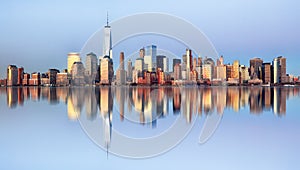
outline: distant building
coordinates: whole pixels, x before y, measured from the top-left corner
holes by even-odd
[[[226,70],[226,66],[224,65],[219,65],[217,66],[216,67],[216,75],[217,73],[216,78],[219,80],[226,80],[227,79]]]
[[[163,68],[163,59],[167,57],[163,55],[157,55],[156,58],[156,68],[161,68],[162,71],[164,71]]]
[[[174,67],[174,80],[181,80],[182,79],[181,72],[182,74],[181,67],[181,66],[178,62]]]
[[[49,69],[48,73],[47,73],[49,80],[49,84],[55,86],[56,84],[57,75],[60,71],[57,69]]]
[[[163,69],[162,67],[163,72],[168,73],[169,71],[169,58],[165,57],[164,59],[163,57]]]
[[[239,66],[239,62],[240,61],[236,60],[233,62],[232,69],[232,74],[231,78],[233,78],[237,80],[239,80],[240,76],[239,75],[239,69],[240,71]]]
[[[196,65],[195,71],[196,70],[198,74],[198,78],[196,79],[201,80],[202,78],[202,66],[199,66],[199,63],[197,67]]]
[[[213,73],[212,69],[213,71],[213,68],[211,64],[204,64],[202,67],[202,71],[203,79],[213,80],[212,79]]]
[[[31,74],[31,79],[29,81],[29,85],[33,86],[37,86],[41,85],[41,76],[39,72],[35,72]]]
[[[67,70],[68,68],[68,73],[71,74],[71,70],[72,70],[73,63],[78,62],[80,62],[81,61],[80,56],[80,54],[76,52],[72,52],[68,54],[67,64],[68,66]]]
[[[145,49],[145,51],[144,62],[147,67],[148,68],[144,68],[151,72],[154,71],[155,71],[156,67],[157,62],[156,64],[157,47],[154,45],[149,45],[151,46],[147,46]]]
[[[190,49],[186,49],[186,75],[187,73],[186,78],[187,80],[191,80],[190,75],[190,73],[193,69],[193,63],[192,50]]]
[[[285,58],[281,56],[276,58],[273,61],[273,83],[276,84],[283,83],[287,83],[288,81],[288,79],[286,73],[286,58]]]
[[[145,54],[145,49],[143,48],[141,48],[139,52],[139,56],[140,58],[144,58]]]
[[[124,68],[124,52],[121,52],[120,55],[120,65],[117,71],[116,78],[118,86],[119,85],[124,85],[126,82],[126,72]]]
[[[263,63],[262,68],[262,79],[264,84],[271,83],[271,70],[272,72],[271,67],[271,63]]]
[[[241,83],[246,83],[250,78],[249,72],[249,68],[243,65],[242,64],[240,68],[241,78]]]
[[[18,70],[17,66],[13,65],[9,65],[7,69],[7,86],[16,86],[18,83]]]
[[[109,85],[113,82],[112,81],[114,74],[113,67],[113,63],[112,58],[111,60],[109,56],[105,56],[101,61],[101,65],[100,69],[101,67],[100,76],[101,74],[100,84],[105,85]]]
[[[85,79],[84,72],[85,74],[85,69],[82,62],[75,62],[72,67],[71,70],[72,70],[71,74],[72,76],[71,81],[71,85],[79,86],[81,85],[85,85]]]
[[[25,73],[23,75],[22,85],[24,86],[28,86],[29,85],[30,75],[31,74]]]
[[[86,59],[85,66],[86,66],[85,70],[85,74],[87,78],[87,83],[90,84],[94,84],[96,79],[97,74],[97,70],[98,66],[97,57],[95,53],[91,52],[86,55]]]
[[[22,85],[22,82],[24,77],[23,73],[24,75],[24,69],[25,68],[21,67],[19,68],[18,69],[18,76],[17,85]]]
[[[69,84],[68,73],[57,73],[56,78],[56,86],[69,86],[70,82]]]
[[[135,61],[135,66],[134,64],[135,70],[136,70],[140,72],[142,72],[144,69],[143,65],[144,67],[144,59],[142,58],[137,58]]]
[[[176,64],[181,64],[181,59],[173,59],[173,67],[172,68],[174,73],[174,68]]]
[[[263,60],[259,58],[254,58],[250,60],[250,68],[253,67],[252,72],[251,70],[250,75],[251,79],[256,79],[254,78],[262,79],[262,68]]]
[[[131,81],[130,82],[132,81],[133,70],[132,65],[132,61],[129,59],[127,63],[127,81]]]

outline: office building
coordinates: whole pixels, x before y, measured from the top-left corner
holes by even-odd
[[[182,74],[181,66],[178,62],[174,67],[174,80],[181,80],[182,78],[181,74]]]
[[[145,48],[145,51],[144,62],[146,66],[145,69],[146,69],[151,72],[154,71],[155,71],[156,67],[156,61],[157,51],[157,47],[154,45],[150,45]]]
[[[250,71],[251,69],[250,75],[251,79],[257,79],[255,78],[262,79],[262,68],[263,60],[259,58],[254,58],[250,60]]]
[[[18,82],[18,70],[17,66],[13,65],[9,65],[7,69],[7,86],[16,86]]]
[[[100,73],[101,77],[100,80],[100,84],[105,85],[110,85],[112,81],[114,74],[113,67],[113,63],[112,59],[109,56],[105,56],[101,61],[101,68],[100,66],[101,70]]]
[[[271,63],[263,63],[262,68],[262,79],[264,84],[272,83],[271,82],[271,70],[272,72],[271,67]]]
[[[236,60],[233,62],[232,69],[232,74],[231,78],[237,79],[238,81],[239,77],[239,62],[240,61]]]
[[[71,72],[72,78],[71,85],[79,86],[84,85],[85,85],[85,79],[84,72],[85,74],[85,69],[82,62],[75,62],[72,67],[71,70],[73,71]]]
[[[140,71],[138,72],[142,72],[144,69],[144,59],[142,58],[137,58],[135,61],[135,65],[134,63],[135,70]]]
[[[157,68],[156,66],[157,70],[159,68],[161,68],[162,71],[164,71],[163,68],[164,67],[163,64],[163,59],[167,57],[163,55],[157,55],[156,58],[156,64]]]
[[[107,23],[105,27],[104,28],[104,34],[103,49],[103,56],[109,56],[111,60],[112,58],[112,42],[111,27],[109,26],[108,17],[107,18]]]
[[[213,73],[212,69],[213,71],[213,66],[210,64],[205,64],[203,65],[202,66],[202,73],[203,79],[210,80],[212,80]]]
[[[18,76],[17,85],[22,85],[23,80],[24,76],[24,69],[25,68],[21,67],[19,68],[18,69]]]
[[[80,54],[76,52],[72,52],[68,54],[67,64],[68,66],[67,70],[68,68],[68,73],[71,74],[71,70],[72,70],[73,63],[78,62],[80,62],[81,61],[80,56]]]
[[[85,74],[87,79],[87,83],[90,84],[94,84],[96,79],[97,74],[97,70],[98,66],[97,57],[95,53],[91,52],[86,55],[85,70]]]
[[[124,52],[121,52],[120,55],[120,65],[117,71],[116,78],[118,86],[119,85],[124,85],[126,82],[126,72],[124,68]]]
[[[174,68],[176,64],[181,64],[181,59],[173,59],[173,66],[172,67],[174,73]]]
[[[163,69],[162,67],[163,72],[164,72],[168,73],[169,71],[169,58],[165,57],[164,59],[163,57]]]
[[[127,81],[131,81],[130,82],[132,81],[133,70],[132,65],[132,61],[129,59],[127,63]]]

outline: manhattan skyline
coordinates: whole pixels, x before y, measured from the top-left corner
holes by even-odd
[[[231,64],[236,58],[242,63],[247,63],[247,60],[254,57],[260,57],[267,61],[271,61],[274,58],[281,55],[287,57],[287,72],[296,75],[300,74],[297,58],[299,54],[297,47],[300,44],[298,39],[300,32],[297,28],[299,24],[299,13],[296,12],[299,2],[289,1],[271,1],[243,3],[236,1],[218,3],[214,2],[197,3],[188,1],[178,3],[172,6],[172,10],[167,8],[172,2],[155,3],[155,1],[149,5],[137,8],[138,1],[133,1],[131,6],[127,6],[125,11],[118,10],[126,5],[122,2],[115,4],[108,2],[99,2],[99,6],[103,6],[102,10],[98,10],[97,4],[92,6],[87,3],[79,2],[70,4],[69,2],[41,2],[37,3],[27,2],[6,2],[0,7],[3,14],[0,18],[3,24],[1,35],[3,37],[0,42],[2,49],[0,53],[1,58],[0,73],[0,79],[5,78],[6,74],[6,68],[8,64],[16,64],[27,69],[28,72],[33,72],[37,70],[46,70],[50,67],[65,68],[65,63],[60,62],[69,51],[79,51],[84,43],[94,31],[105,26],[106,16],[106,11],[109,11],[110,18],[113,21],[131,14],[150,11],[167,13],[181,17],[192,23],[198,28],[204,32],[214,45],[218,53],[224,55]],[[177,57],[181,55],[181,50],[176,53]],[[217,10],[209,10],[213,5]],[[189,11],[182,10],[189,7]],[[70,13],[75,9],[79,11]],[[83,12],[87,10],[92,13]],[[33,68],[31,63],[35,63]],[[54,8],[57,12],[53,13]],[[70,5],[70,8],[64,8]]]

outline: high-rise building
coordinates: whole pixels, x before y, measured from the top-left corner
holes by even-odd
[[[288,79],[286,75],[286,58],[285,58],[281,56],[278,57],[273,60],[273,83],[276,84],[280,83],[284,83],[288,82]]]
[[[136,70],[140,72],[142,72],[144,69],[143,65],[144,67],[144,59],[142,58],[137,58],[135,61],[135,66],[134,64],[135,70]]]
[[[193,65],[192,50],[190,49],[186,49],[186,74],[187,74],[186,78],[187,80],[191,80],[190,77],[190,73],[193,69]]]
[[[13,86],[17,85],[18,81],[18,70],[17,66],[13,65],[9,65],[7,69],[7,86]]]
[[[240,61],[236,60],[233,62],[232,69],[232,74],[231,78],[238,79],[239,79],[239,62]]]
[[[127,63],[127,81],[130,81],[131,83],[132,79],[133,70],[132,67],[132,61],[129,59]]]
[[[203,65],[202,66],[202,71],[203,79],[213,80],[212,79],[213,73],[212,69],[213,71],[213,66],[210,64],[205,64]]]
[[[39,72],[35,72],[31,74],[31,79],[29,81],[29,85],[37,86],[41,85],[41,74]]]
[[[164,72],[168,73],[169,71],[169,58],[165,57],[164,59],[163,57],[163,69],[162,67],[163,71]]]
[[[71,71],[72,69],[71,75],[72,73],[72,79],[71,84],[77,86],[86,84],[85,83],[85,79],[84,72],[85,74],[85,69],[82,62],[75,62],[73,65]]]
[[[76,52],[72,52],[68,54],[67,64],[68,66],[68,73],[71,74],[71,70],[73,65],[73,63],[78,62],[80,62],[81,61],[80,56],[80,54]]]
[[[179,63],[175,63],[177,64],[174,66],[174,80],[181,80],[182,78],[181,73],[182,75],[181,65]]]
[[[156,63],[157,47],[154,45],[149,45],[151,46],[147,46],[145,49],[145,51],[144,62],[147,67],[148,68],[144,68],[151,72],[154,71],[155,71],[156,67]]]
[[[241,78],[241,83],[247,82],[250,78],[249,73],[249,68],[244,65],[242,65],[240,66]]]
[[[262,77],[263,83],[268,84],[266,83],[271,83],[271,63],[263,63],[262,68]]]
[[[105,85],[110,85],[112,81],[114,74],[113,67],[113,63],[112,59],[109,56],[105,56],[101,61],[101,69],[100,73],[101,77],[100,80],[100,84]]]
[[[119,85],[124,85],[126,82],[126,72],[124,68],[124,52],[121,52],[120,55],[120,65],[117,71],[116,78],[118,86]]]
[[[145,54],[145,49],[143,48],[141,48],[139,52],[139,56],[140,58],[144,58]]]
[[[201,68],[202,64],[202,57],[199,56],[198,59],[198,63],[197,61],[198,66],[200,66]]]
[[[104,35],[103,50],[103,56],[109,56],[110,58],[111,60],[112,58],[111,52],[112,46],[112,44],[111,27],[109,26],[108,17],[107,15],[107,23],[105,27],[104,28]]]
[[[56,85],[59,86],[68,86],[69,84],[68,74],[66,73],[57,73],[56,78]]]
[[[163,59],[167,57],[163,55],[157,55],[156,58],[156,63],[157,69],[160,68],[161,68],[162,71],[164,71],[163,68]]]
[[[262,79],[262,68],[263,60],[259,58],[254,58],[250,60],[250,68],[253,67],[251,74],[250,72],[251,79],[256,79],[254,78]]]
[[[197,58],[193,58],[193,70],[195,70],[196,66],[198,66],[197,62]]]
[[[18,69],[18,76],[17,85],[22,85],[23,80],[24,76],[24,69],[25,68],[21,67],[19,68]]]
[[[49,79],[49,84],[52,85],[56,85],[56,83],[57,75],[60,71],[56,69],[49,69],[47,74]]]
[[[220,65],[216,66],[216,75],[217,73],[216,77],[217,79],[222,80],[226,80],[227,76],[226,78],[227,74],[226,76],[226,66],[224,65]]]
[[[85,66],[86,66],[85,70],[85,74],[88,82],[86,83],[90,84],[94,84],[95,82],[95,81],[97,74],[97,69],[98,65],[97,58],[96,54],[95,54],[92,52],[91,52],[86,55],[86,59]]]
[[[174,73],[174,66],[177,64],[181,64],[181,59],[173,59],[173,67],[172,68]]]

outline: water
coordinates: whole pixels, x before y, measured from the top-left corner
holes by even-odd
[[[298,110],[300,101],[300,88],[284,87],[199,87],[159,87],[154,88],[146,87],[103,87],[99,88],[87,87],[60,88],[42,87],[2,88],[0,90],[0,132],[1,136],[0,145],[0,169],[118,169],[122,168],[139,169],[161,169],[165,168],[182,169],[299,169],[300,118]],[[200,141],[204,134],[205,141]]]

